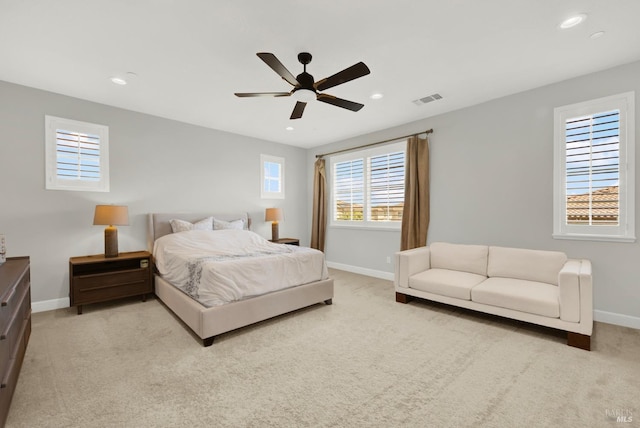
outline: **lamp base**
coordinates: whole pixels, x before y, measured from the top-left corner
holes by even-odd
[[[277,221],[274,221],[272,224],[272,241],[277,241],[279,238],[279,225]]]
[[[117,228],[114,226],[109,226],[105,228],[105,257],[108,258],[113,257],[117,257],[119,253],[118,251],[118,247]]]

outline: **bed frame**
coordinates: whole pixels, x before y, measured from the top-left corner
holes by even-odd
[[[223,305],[209,308],[204,306],[154,273],[155,285],[155,294],[201,339],[205,347],[213,344],[215,336],[277,316],[322,302],[331,305],[334,292],[333,279],[322,280]],[[245,228],[249,230],[251,221],[247,213],[233,215],[204,213],[151,213],[148,217],[148,249],[152,253],[154,240],[172,232],[169,221],[173,218],[193,222],[213,215],[218,220],[231,221],[241,218],[245,219]]]

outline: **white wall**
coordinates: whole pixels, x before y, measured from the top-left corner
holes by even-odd
[[[306,150],[245,137],[124,110],[0,81],[0,232],[6,235],[8,256],[30,255],[31,259],[32,297],[36,309],[44,301],[55,301],[59,306],[68,296],[68,259],[72,256],[104,253],[103,226],[92,226],[94,206],[99,203],[129,205],[130,225],[119,227],[119,251],[146,250],[146,216],[148,212],[177,211],[249,212],[253,222],[253,230],[265,237],[271,237],[270,224],[264,223],[264,207],[283,206],[286,218],[280,225],[280,237],[299,237],[303,244],[308,242],[309,231],[306,216]],[[45,190],[44,135],[44,114],[108,125],[110,133],[110,167],[111,191],[107,193]],[[260,153],[285,157],[286,200],[264,200],[260,198]]]
[[[431,219],[428,242],[440,241],[486,244],[565,251],[571,258],[586,258],[592,260],[594,272],[594,302],[596,319],[640,328],[640,243],[618,243],[556,240],[552,239],[553,167],[553,108],[565,105],[629,91],[636,91],[636,104],[640,93],[640,62],[634,63],[506,97],[384,131],[312,149],[308,152],[307,163],[312,166],[316,154],[392,138],[433,128],[435,132],[430,136],[431,172]],[[328,261],[355,268],[376,271],[382,274],[393,272],[393,266],[386,263],[386,257],[399,249],[400,233],[335,229],[328,228],[326,255]],[[640,108],[636,108],[636,133],[640,132]],[[640,170],[640,150],[636,150],[636,165]],[[640,213],[640,197],[636,194],[636,213]],[[310,177],[307,189],[311,196],[312,182]]]

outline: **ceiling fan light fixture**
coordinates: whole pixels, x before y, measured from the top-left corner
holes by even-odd
[[[309,89],[299,88],[301,89],[298,89],[292,94],[294,98],[295,99],[300,102],[308,102],[312,101],[316,99],[316,93],[313,91]]]

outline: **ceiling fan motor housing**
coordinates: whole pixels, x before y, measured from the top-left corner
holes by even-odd
[[[311,90],[315,92],[314,83],[314,77],[305,71],[297,76],[296,79],[300,85],[300,89],[307,89]]]

